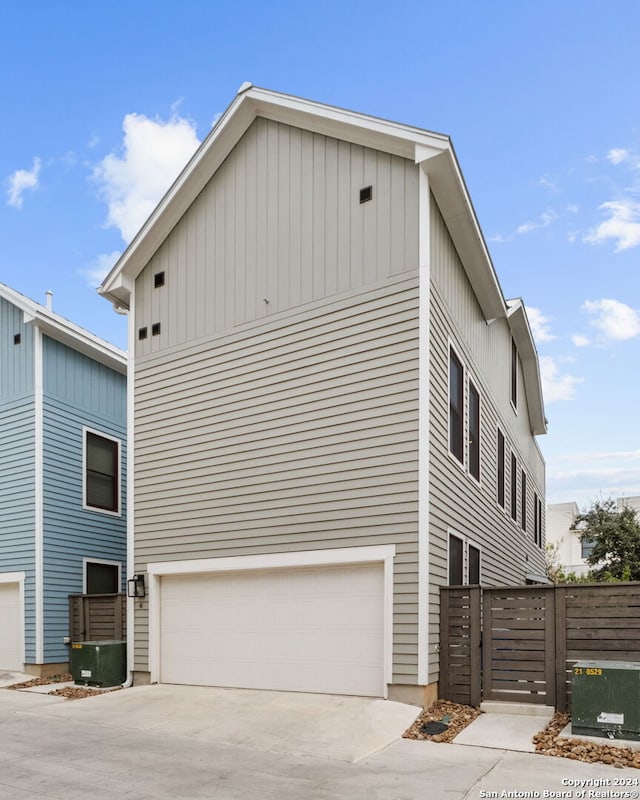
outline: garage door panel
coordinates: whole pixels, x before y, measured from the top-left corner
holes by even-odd
[[[22,629],[21,618],[20,587],[18,583],[0,583],[0,669],[18,671],[23,668],[22,659],[22,650],[21,633]]]
[[[289,690],[374,695],[383,694],[383,597],[384,585],[382,564],[324,568],[310,568],[209,575],[169,576],[161,579],[160,636],[160,680],[167,682]]]

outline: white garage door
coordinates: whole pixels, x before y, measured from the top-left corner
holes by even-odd
[[[322,568],[288,569],[162,577],[160,593],[160,681],[168,683],[381,696],[384,690],[383,655],[383,566],[376,564]]]
[[[23,669],[22,659],[20,589],[18,583],[0,583],[0,670],[19,671]]]

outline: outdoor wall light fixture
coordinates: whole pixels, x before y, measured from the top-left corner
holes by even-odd
[[[137,574],[127,581],[127,596],[130,598],[143,598],[146,596],[144,574]]]

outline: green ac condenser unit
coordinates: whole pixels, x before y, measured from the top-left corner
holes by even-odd
[[[640,663],[631,662],[583,661],[574,664],[572,681],[572,715],[571,730],[572,734],[633,740],[640,740]]]
[[[126,641],[95,641],[93,642],[72,643],[70,654],[70,668],[73,679],[76,684],[90,686],[109,687],[118,685],[124,682],[126,675]]]

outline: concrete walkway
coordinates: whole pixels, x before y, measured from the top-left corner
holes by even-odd
[[[458,735],[454,740],[456,744],[534,753],[533,736],[544,729],[555,713],[555,709],[547,706],[527,705],[516,703],[500,703],[484,702],[481,706],[482,714]]]

